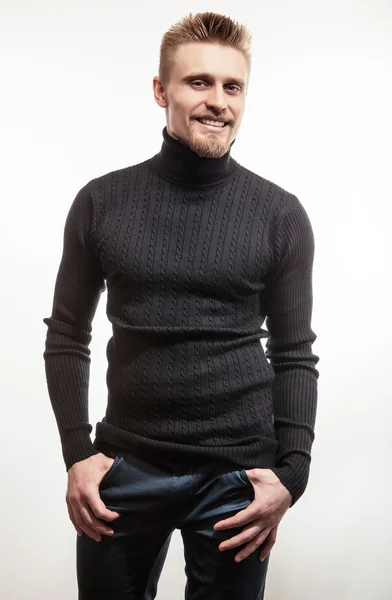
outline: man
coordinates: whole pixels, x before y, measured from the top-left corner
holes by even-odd
[[[76,195],[65,224],[63,254],[57,277],[51,317],[43,319],[48,328],[44,357],[48,388],[59,430],[68,477],[67,507],[77,534],[77,571],[80,598],[153,599],[172,533],[179,528],[184,542],[188,600],[263,599],[269,556],[281,518],[303,493],[308,479],[317,403],[318,358],[311,350],[316,337],[311,327],[314,238],[307,214],[296,196],[240,165],[230,155],[244,112],[250,72],[250,35],[246,28],[228,18],[214,13],[198,13],[177,23],[165,34],[161,46],[159,74],[152,80],[156,103],[166,111],[162,150],[144,162],[100,176],[88,182]],[[92,322],[100,295],[107,287],[107,315],[114,329],[107,347],[108,406],[92,443],[88,418],[88,387]],[[259,338],[267,337],[265,354]],[[265,318],[268,331],[261,328]]]

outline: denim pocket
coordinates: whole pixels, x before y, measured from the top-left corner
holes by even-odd
[[[242,468],[236,472],[238,473],[240,479],[246,484],[251,485],[250,479],[249,478],[246,472],[245,468]]]
[[[109,476],[111,476],[113,472],[122,460],[124,458],[120,455],[116,455],[112,464],[109,469],[103,477],[100,483],[101,483],[107,480]]]

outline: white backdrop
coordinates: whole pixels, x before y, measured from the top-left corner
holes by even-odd
[[[65,500],[67,478],[59,438],[46,387],[43,354],[46,328],[41,319],[50,315],[55,278],[61,257],[64,220],[76,192],[93,177],[149,158],[160,149],[166,113],[153,100],[152,79],[158,72],[159,43],[166,29],[189,12],[208,10],[225,13],[250,27],[253,37],[253,66],[244,119],[231,155],[240,163],[297,195],[309,214],[315,237],[313,330],[319,335],[313,349],[320,357],[319,400],[310,480],[305,494],[281,521],[267,576],[266,600],[384,600],[392,598],[391,383],[391,206],[392,6],[389,1],[309,0],[197,2],[177,1],[135,3],[117,0],[2,1],[0,22],[1,94],[1,259],[2,275],[1,312],[1,379],[2,423],[0,439],[1,483],[0,596],[7,600],[69,600],[77,598],[75,554],[76,533],[68,517]],[[90,421],[94,426],[104,415],[106,403],[106,342],[112,331],[105,315],[106,291],[94,319],[90,392]],[[182,600],[185,582],[182,541],[179,532],[175,531],[158,588],[158,600]]]

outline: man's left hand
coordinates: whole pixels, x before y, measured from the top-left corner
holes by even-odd
[[[282,518],[291,505],[293,499],[291,494],[271,469],[256,468],[245,471],[254,489],[254,500],[248,507],[230,518],[217,522],[214,526],[214,530],[222,530],[247,525],[244,529],[237,535],[221,543],[218,548],[223,551],[248,543],[235,557],[236,563],[245,558],[264,542],[263,548],[259,556],[259,560],[264,560],[271,550],[276,541],[277,529]]]

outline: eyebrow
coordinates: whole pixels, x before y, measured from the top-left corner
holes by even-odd
[[[194,72],[196,73],[191,73],[183,77],[181,81],[184,82],[188,81],[192,79],[206,79],[210,81],[214,78],[209,73],[205,72]],[[235,83],[241,86],[245,87],[246,83],[245,83],[244,79],[236,77],[226,77],[225,82],[228,83]]]

